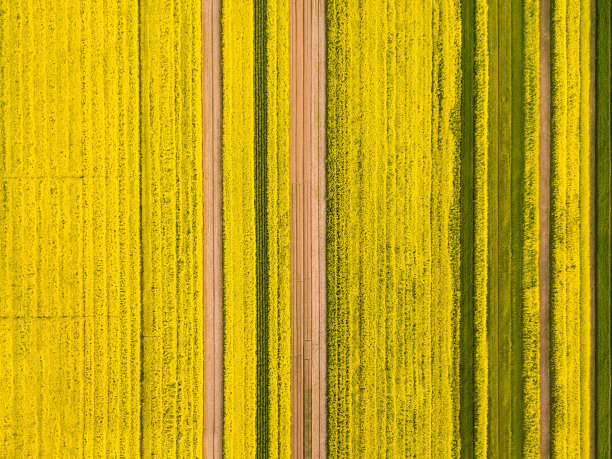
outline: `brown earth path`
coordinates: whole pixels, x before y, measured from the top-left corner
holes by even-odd
[[[292,420],[292,458],[317,457],[326,457],[326,337],[325,206],[325,0],[290,0],[290,115],[291,239],[291,273],[292,393],[291,398]]]
[[[539,194],[540,241],[539,262],[540,310],[540,426],[541,430],[540,443],[540,449],[541,457],[546,458],[550,456],[550,345],[549,326],[550,312],[549,306],[550,288],[550,167],[551,141],[551,107],[550,103],[551,87],[551,65],[550,42],[551,9],[550,0],[541,0],[540,5],[540,134],[539,139],[540,145],[539,168],[540,179]]]
[[[204,387],[204,458],[222,458],[223,346],[222,293],[222,219],[221,118],[221,46],[220,23],[220,0],[202,0],[202,51],[203,55],[202,88],[203,129],[204,213]]]

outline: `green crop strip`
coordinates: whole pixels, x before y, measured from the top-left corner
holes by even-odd
[[[611,156],[612,152],[610,135],[612,130],[611,119],[611,45],[612,35],[611,31],[612,9],[609,1],[598,0],[596,5],[596,135],[595,168],[596,205],[595,224],[596,236],[595,240],[596,248],[595,269],[596,283],[595,287],[596,327],[596,352],[595,427],[596,457],[609,458],[611,454],[611,397],[612,387],[610,362],[612,347],[610,330],[611,324],[612,293],[610,284],[611,254],[612,247],[611,240],[612,211],[611,202]]]
[[[488,13],[486,1],[475,0],[462,3],[462,85],[461,188],[460,202],[461,214],[461,410],[461,442],[462,454],[481,456],[487,453],[488,381],[487,304],[488,239],[488,195],[487,191],[488,167],[488,82],[489,75],[488,36]]]
[[[538,233],[538,102],[539,52],[538,3],[533,0],[515,0],[510,2],[491,2],[489,12],[491,61],[489,115],[490,124],[489,153],[489,243],[490,259],[488,337],[490,346],[489,363],[490,386],[489,391],[489,454],[495,457],[517,456],[532,457],[539,454],[539,366]]]
[[[474,21],[474,0],[468,0],[461,3],[462,29],[463,33],[462,52],[462,99],[461,112],[462,116],[461,149],[461,196],[460,200],[461,218],[461,324],[460,332],[461,346],[461,371],[460,375],[461,387],[461,451],[463,457],[471,457],[475,455],[474,441],[475,437],[474,420],[474,362],[475,358],[474,327],[474,285],[473,281],[474,259],[474,114],[474,36],[475,32]]]
[[[255,58],[254,62],[255,102],[255,184],[256,275],[257,325],[257,410],[256,417],[257,449],[256,454],[258,458],[268,457],[269,400],[268,394],[269,376],[268,366],[269,300],[268,225],[267,211],[268,203],[267,191],[268,187],[267,138],[267,47],[266,32],[267,0],[254,0],[254,29],[255,33],[254,42]]]

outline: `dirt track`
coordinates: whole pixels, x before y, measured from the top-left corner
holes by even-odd
[[[301,0],[290,3],[290,95],[291,129],[290,145],[291,157],[290,171],[291,177],[291,253],[292,394],[292,457],[324,457],[326,436],[326,403],[325,380],[326,372],[325,255],[325,0]]]
[[[221,131],[221,67],[220,0],[202,0],[203,68],[202,76],[203,130],[204,207],[204,349],[205,354],[204,403],[204,450],[206,458],[218,458],[222,457],[223,345],[222,294],[222,231],[221,210],[222,206]]]

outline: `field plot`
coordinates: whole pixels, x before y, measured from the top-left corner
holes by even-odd
[[[537,1],[490,2],[478,0],[463,2],[424,1],[404,8],[393,3],[328,3],[327,133],[328,137],[328,445],[330,456],[364,455],[400,457],[414,455],[449,457],[460,452],[467,457],[539,456],[539,307],[538,260],[539,10]],[[454,35],[447,32],[458,28],[464,32]]]
[[[539,218],[538,205],[539,103],[538,99],[539,63],[539,2],[531,0],[489,1],[489,156],[488,181],[489,265],[488,298],[489,386],[488,450],[491,457],[538,457],[540,440],[539,419],[539,317],[538,248]]]
[[[477,0],[461,2],[462,37],[462,72],[460,182],[460,296],[460,430],[462,455],[482,457],[488,453],[488,394],[489,378],[488,369],[487,308],[488,302],[487,287],[489,258],[488,247],[488,176],[489,88],[488,18],[486,1]]]
[[[288,2],[280,0],[263,3],[246,1],[224,4],[222,21],[223,123],[223,237],[224,301],[224,415],[223,452],[229,457],[286,457],[290,450],[290,413],[289,226],[289,160],[288,25],[289,15]]]
[[[202,242],[200,44],[200,1],[170,2],[160,8],[153,2],[120,1],[116,2],[26,2],[3,0],[0,4],[0,356],[4,389],[0,398],[0,457],[137,457],[142,456],[201,457],[202,404]]]
[[[91,457],[95,454],[138,456],[141,429],[140,410],[140,342],[141,330],[139,176],[138,8],[134,1],[122,1],[107,5],[94,1],[89,9],[81,9],[81,2],[26,2],[3,0],[0,4],[0,258],[0,360],[3,388],[0,398],[0,457]]]
[[[142,328],[142,456],[202,457],[203,403],[203,361],[202,186],[201,52],[201,0],[173,0],[164,4],[156,2],[141,2],[140,19],[140,88],[142,244]]]
[[[459,203],[460,9],[457,1],[381,2],[369,0],[360,3],[331,0],[327,5],[327,125],[328,147],[327,157],[328,381],[328,453],[330,457],[397,457],[424,456],[451,457],[459,455]]]
[[[551,454],[556,457],[588,457],[590,445],[590,328],[590,231],[589,227],[590,199],[589,92],[590,70],[590,2],[585,0],[580,2],[552,1],[551,51],[552,60],[551,149],[551,411]]]

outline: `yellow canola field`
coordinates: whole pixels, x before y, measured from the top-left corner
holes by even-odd
[[[202,195],[201,0],[170,0],[163,2],[140,1],[140,86],[142,245],[142,396],[142,456],[147,457],[201,457],[203,424],[203,297]]]
[[[552,130],[551,195],[551,403],[551,454],[555,456],[587,457],[589,453],[590,433],[590,315],[590,241],[589,237],[590,191],[589,165],[590,157],[589,135],[590,123],[589,105],[590,57],[590,3],[585,0],[578,2],[560,1],[552,3]]]
[[[415,2],[344,1],[332,0],[327,3],[328,205],[327,227],[328,309],[328,451],[330,457],[453,457],[459,455],[459,207],[459,129],[461,24],[459,2],[422,0]]]
[[[64,2],[1,0],[0,9],[0,361],[3,389],[0,398],[0,457],[49,457],[138,456],[201,457],[202,453],[202,260],[202,218],[200,52],[200,1],[170,1],[163,5],[132,0],[113,2],[68,0]]]
[[[254,60],[253,43],[253,1],[242,0],[223,4],[221,24],[223,55],[222,59],[223,89],[222,99],[223,113],[222,127],[223,199],[223,269],[224,335],[223,454],[229,457],[254,457],[256,449],[255,418],[256,410],[256,256],[254,193],[254,96],[253,73]]]

